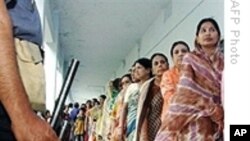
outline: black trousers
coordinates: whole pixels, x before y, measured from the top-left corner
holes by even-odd
[[[6,111],[1,103],[0,104],[0,141],[16,141],[15,137],[11,129],[11,122],[9,117]]]

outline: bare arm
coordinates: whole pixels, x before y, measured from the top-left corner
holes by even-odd
[[[17,140],[20,141],[54,141],[58,140],[55,134],[49,125],[44,121],[43,121],[36,116],[31,107],[23,85],[19,73],[15,53],[14,45],[14,41],[12,33],[12,26],[11,21],[6,8],[4,0],[0,0],[0,54],[1,58],[0,65],[0,100],[7,112],[10,117],[12,124],[12,129],[14,133]]]
[[[139,137],[141,138],[138,140],[143,141],[149,141],[148,136],[148,119],[146,118],[144,118],[141,128],[141,131]],[[148,115],[147,113],[146,115]]]
[[[126,119],[128,111],[128,105],[125,101],[122,108],[121,116],[119,120],[119,135],[120,140],[122,140],[122,136],[125,134],[127,133],[124,133],[124,130],[126,127],[125,123],[126,125]]]
[[[30,112],[31,110],[27,97],[27,95],[25,95],[25,91],[20,78],[17,66],[14,47],[14,42],[12,32],[12,25],[5,6],[4,0],[0,0],[0,54],[1,58],[0,65],[0,99],[6,109],[8,113],[11,118],[12,119],[19,118],[15,115],[25,115],[24,111],[26,112]],[[21,104],[23,109],[22,111],[17,110]],[[18,113],[18,112],[22,112],[23,113]]]

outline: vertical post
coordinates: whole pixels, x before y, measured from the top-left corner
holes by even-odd
[[[61,112],[62,108],[64,105],[66,99],[74,78],[79,65],[79,61],[76,59],[72,59],[71,64],[67,72],[67,74],[65,78],[60,92],[59,97],[57,101],[54,109],[53,112],[52,116],[51,121],[50,123],[54,130],[56,128],[56,124],[58,120],[60,112]]]

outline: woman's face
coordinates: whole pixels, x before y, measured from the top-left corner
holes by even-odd
[[[138,78],[137,80],[135,72],[135,67],[134,65],[131,69],[131,77],[133,82],[138,82]]]
[[[99,99],[100,105],[104,105],[103,104],[105,100],[106,99],[104,99],[101,97],[99,97]]]
[[[159,55],[158,55],[154,57],[152,61],[152,73],[156,76],[162,76],[162,75],[164,72],[165,71],[169,69],[169,65],[167,61],[166,59],[165,61],[165,58]]]
[[[150,69],[146,69],[145,67],[138,63],[136,63],[135,68],[135,78],[139,80],[140,81],[147,78],[148,76],[149,78],[150,73]]]
[[[123,77],[121,81],[121,85],[122,89],[125,89],[132,83],[128,77]]]
[[[218,32],[212,23],[208,21],[209,22],[204,22],[201,26],[201,27],[198,33],[197,40],[198,44],[202,47],[216,47],[216,46],[219,41],[219,36]]]
[[[92,106],[92,103],[91,102],[87,102],[86,105],[88,109]]]
[[[181,44],[178,44],[174,47],[173,52],[173,61],[175,66],[179,66],[181,64],[183,57],[188,51],[188,49],[185,45]]]

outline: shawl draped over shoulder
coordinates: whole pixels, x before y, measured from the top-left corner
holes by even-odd
[[[196,47],[192,53],[188,53],[184,56],[182,64],[180,73],[180,77],[176,92],[170,101],[170,104],[162,125],[154,141],[191,141],[195,140],[210,141],[216,140],[217,137],[221,130],[219,130],[220,124],[223,119],[223,108],[219,118],[220,121],[214,119],[219,119],[215,116],[214,112],[217,107],[221,107],[221,81],[222,73],[224,66],[224,61],[223,54],[219,51],[219,47],[215,50],[214,54],[209,57],[205,53],[200,47]]]

